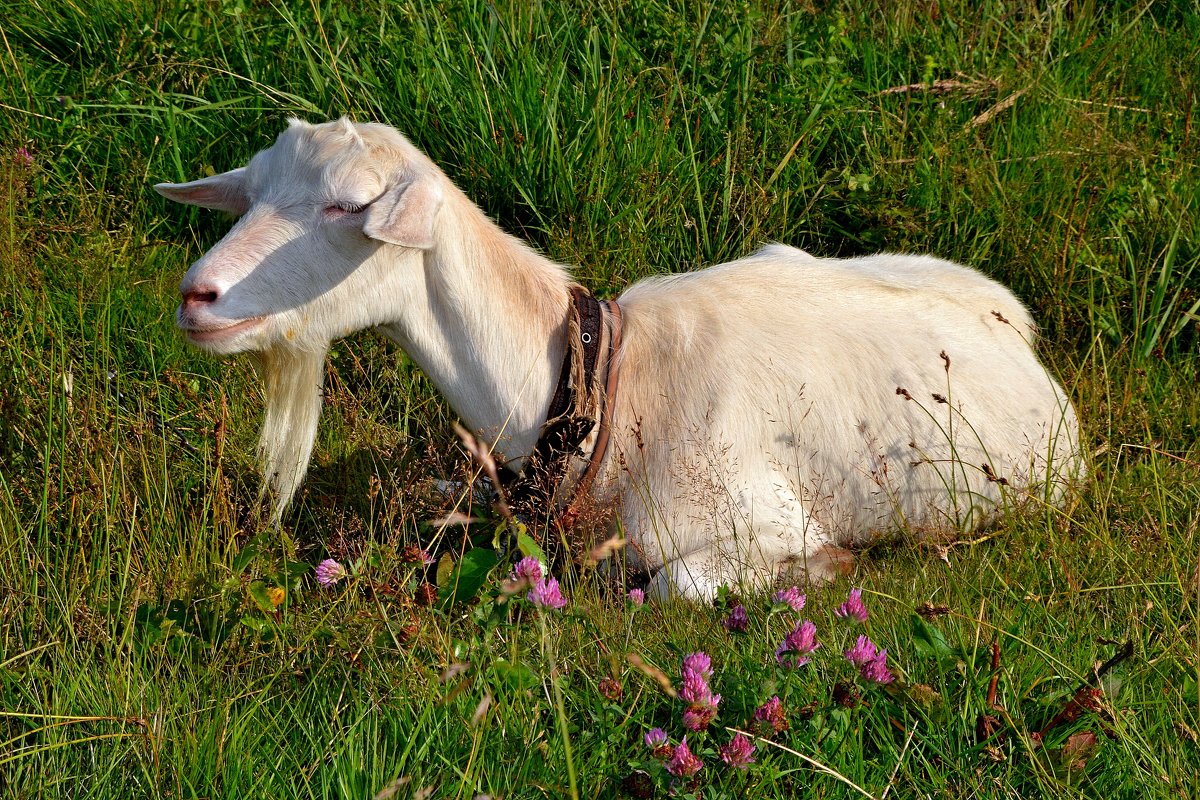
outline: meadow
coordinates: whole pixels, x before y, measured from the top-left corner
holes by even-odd
[[[0,13],[0,798],[611,798],[1197,797],[1200,790],[1200,3],[1190,0],[1000,2],[539,0],[17,0]],[[342,115],[396,125],[507,230],[529,240],[605,298],[645,275],[702,268],[779,240],[828,257],[882,251],[929,252],[969,264],[1012,287],[1042,326],[1039,354],[1069,392],[1083,423],[1089,475],[1067,507],[1027,509],[966,540],[924,547],[902,538],[859,554],[852,575],[794,598],[723,596],[716,606],[630,601],[626,586],[583,564],[560,575],[568,603],[560,610],[537,606],[505,585],[520,539],[480,501],[471,527],[430,525],[456,502],[437,482],[472,479],[477,470],[453,432],[454,415],[397,347],[368,331],[336,344],[329,357],[325,409],[310,475],[279,529],[270,525],[253,457],[262,397],[249,359],[213,360],[188,347],[172,324],[182,272],[230,226],[221,215],[172,205],[149,188],[240,166],[296,116],[316,122]],[[720,708],[704,729],[685,729],[682,661],[704,651]],[[886,649],[893,683],[871,681],[842,655],[863,634]],[[822,645],[800,666],[774,652],[799,620],[811,620]],[[721,758],[737,729],[754,735],[753,763],[737,768]],[[856,586],[869,615],[863,623],[836,613]],[[331,558],[348,574],[323,587],[314,568]],[[676,748],[684,734],[703,766],[693,773]]]

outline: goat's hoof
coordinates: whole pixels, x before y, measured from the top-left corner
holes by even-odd
[[[854,564],[854,554],[851,550],[827,544],[818,550],[814,559],[809,560],[809,567],[811,571],[815,560],[817,571],[827,573],[830,577],[841,576],[848,576],[853,572]]]
[[[808,555],[790,558],[782,563],[778,580],[783,583],[790,583],[816,585],[834,580],[838,577],[852,574],[854,563],[854,554],[850,550],[832,545],[827,543]]]

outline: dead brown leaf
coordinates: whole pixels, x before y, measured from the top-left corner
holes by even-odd
[[[1098,738],[1092,731],[1081,731],[1070,736],[1060,752],[1063,764],[1069,772],[1074,772],[1082,771],[1098,748]]]

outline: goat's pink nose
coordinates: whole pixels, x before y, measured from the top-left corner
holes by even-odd
[[[218,291],[215,288],[207,286],[199,286],[186,289],[182,291],[183,303],[184,306],[192,306],[208,304],[216,301],[219,295]]]

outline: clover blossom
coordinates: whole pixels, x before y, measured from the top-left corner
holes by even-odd
[[[716,703],[708,704],[698,704],[687,707],[682,715],[682,724],[686,729],[698,732],[707,729],[716,717],[718,710]],[[715,702],[719,702],[720,696],[714,695]]]
[[[685,679],[688,672],[695,672],[706,681],[712,678],[712,664],[711,659],[705,652],[699,651],[688,655],[683,660],[683,672]]]
[[[737,733],[729,743],[720,747],[719,751],[722,761],[732,768],[745,770],[755,761],[753,757],[755,746],[745,734]]]
[[[860,674],[864,680],[879,684],[888,684],[894,681],[895,677],[887,667],[886,663],[887,649],[881,650],[876,658],[860,666]]]
[[[623,694],[623,688],[620,682],[611,677],[605,677],[599,681],[598,688],[601,695],[607,699],[614,702],[619,701]]]
[[[558,581],[552,577],[535,581],[526,598],[534,605],[556,610],[564,607],[567,601],[560,589]]]
[[[668,744],[668,737],[666,732],[661,728],[653,728],[644,735],[644,742],[649,749],[656,750],[664,745]]]
[[[399,555],[399,559],[401,563],[410,564],[420,564],[423,566],[430,566],[436,561],[428,551],[416,545],[408,545],[402,549]]]
[[[676,777],[689,777],[700,771],[703,767],[703,761],[693,754],[687,746],[686,736],[676,748],[666,764],[667,772]]]
[[[709,704],[713,695],[707,682],[702,675],[692,670],[685,669],[679,695],[690,704]]]
[[[630,590],[627,595],[627,600],[635,606],[642,606],[645,601],[645,594],[644,590],[635,588]]]
[[[845,652],[845,656],[852,664],[858,668],[863,679],[874,683],[883,684],[891,683],[895,678],[886,665],[886,649],[880,650],[866,635],[860,635],[857,639],[855,645]]]
[[[845,657],[853,664],[857,667],[861,667],[877,658],[880,652],[877,647],[866,635],[860,635],[857,639],[855,645],[845,652]]]
[[[816,625],[807,619],[802,622],[798,622],[794,629],[787,635],[777,649],[775,655],[777,662],[783,666],[800,667],[810,662],[808,656],[822,645],[816,640]]]
[[[525,582],[532,586],[542,579],[543,575],[542,567],[538,559],[531,557],[526,557],[517,562],[511,575],[511,580]]]
[[[855,588],[850,591],[847,600],[840,605],[834,612],[837,617],[844,619],[851,619],[861,623],[865,622],[868,618],[868,612],[864,604],[861,599],[861,588]]]
[[[748,615],[743,605],[736,605],[730,612],[728,616],[723,620],[722,624],[727,631],[743,633],[748,630],[749,622]]]
[[[646,745],[652,752],[653,756],[661,761],[671,758],[674,752],[674,748],[670,744],[667,734],[662,728],[654,728],[644,735],[643,740]]]
[[[764,735],[768,735],[780,733],[788,729],[789,724],[780,698],[776,695],[771,698],[754,711],[753,718],[754,729]]]
[[[801,594],[797,586],[793,585],[789,589],[776,591],[772,596],[773,603],[789,606],[794,612],[799,612],[805,607],[806,601],[806,594]]]
[[[694,652],[683,658],[681,696],[689,704],[683,715],[683,725],[691,731],[700,731],[706,729],[716,716],[721,696],[713,693],[708,683],[712,676],[712,665],[711,658],[703,652]]]
[[[323,587],[329,588],[347,576],[348,572],[344,566],[334,559],[324,559],[316,568],[315,575],[317,582]]]

